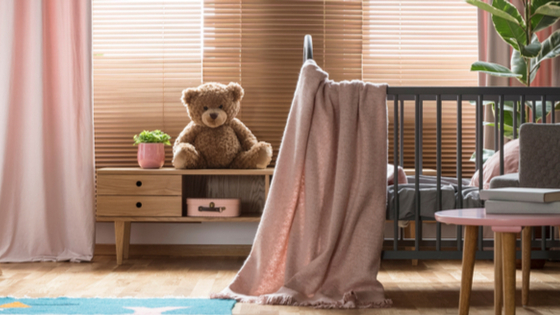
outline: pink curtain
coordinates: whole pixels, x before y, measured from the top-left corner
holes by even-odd
[[[0,262],[83,260],[90,260],[93,254],[94,240],[94,178],[92,104],[91,95],[91,0],[1,0],[0,5]]]

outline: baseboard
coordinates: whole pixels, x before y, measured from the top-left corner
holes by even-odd
[[[251,245],[148,245],[139,244],[135,245],[130,245],[129,254],[131,256],[233,256],[235,257],[248,256],[251,249]],[[95,244],[95,255],[110,256],[116,256],[116,249],[114,244]]]

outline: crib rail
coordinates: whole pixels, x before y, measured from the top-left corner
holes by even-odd
[[[479,173],[479,188],[483,189],[483,179],[484,107],[484,102],[489,101],[496,103],[496,113],[494,123],[499,128],[493,128],[494,149],[500,152],[500,174],[504,174],[504,123],[505,101],[513,101],[513,139],[517,138],[517,106],[522,106],[520,121],[525,122],[525,108],[528,104],[536,110],[537,100],[541,102],[543,117],[547,117],[546,101],[554,103],[560,101],[560,88],[521,87],[387,87],[387,102],[390,110],[392,102],[393,112],[393,139],[389,139],[393,144],[392,161],[395,166],[404,166],[404,131],[405,101],[414,101],[414,126],[415,208],[415,234],[413,239],[404,239],[402,229],[398,224],[399,214],[398,181],[394,180],[394,189],[395,193],[393,214],[393,237],[385,237],[383,259],[462,259],[463,234],[462,227],[457,225],[455,239],[442,239],[440,222],[436,223],[436,238],[423,239],[422,226],[423,221],[433,221],[434,217],[425,217],[421,215],[420,177],[423,167],[422,151],[423,117],[424,101],[436,101],[436,188],[437,210],[442,210],[442,193],[441,189],[442,167],[442,120],[443,102],[454,101],[457,119],[456,140],[456,175],[458,184],[459,208],[463,208],[462,192],[464,188],[462,184],[463,170],[462,152],[463,142],[463,119],[462,114],[463,102],[474,102],[476,115],[475,122],[476,155],[475,168]],[[555,239],[552,227],[544,226],[540,238],[536,238],[533,230],[531,246],[541,248],[530,253],[533,259],[560,259],[560,251],[551,251],[550,248],[560,247],[560,240]],[[477,259],[493,259],[493,250],[486,250],[493,247],[493,240],[484,240],[482,226],[479,230]],[[304,41],[304,50],[303,61],[313,58],[312,40],[310,35],[306,35]],[[555,124],[556,116],[552,105],[551,122]],[[536,123],[536,115],[532,115],[532,121]],[[541,123],[547,123],[545,118]],[[521,257],[519,251],[516,256]]]
[[[547,116],[546,102],[554,103],[560,101],[560,88],[520,87],[388,87],[387,92],[388,105],[392,102],[393,112],[393,148],[392,157],[394,165],[403,165],[404,114],[404,101],[414,101],[414,130],[415,200],[415,230],[414,241],[402,238],[403,233],[398,224],[399,213],[398,180],[394,182],[394,190],[397,197],[393,199],[393,238],[385,241],[385,246],[393,250],[385,250],[383,255],[384,259],[461,259],[462,245],[462,227],[458,225],[455,240],[442,240],[440,222],[436,223],[436,240],[423,240],[422,223],[427,220],[431,221],[435,218],[421,216],[420,176],[423,168],[422,152],[423,108],[425,101],[436,101],[436,194],[438,211],[442,209],[441,177],[442,176],[442,101],[454,101],[457,119],[456,140],[456,175],[458,184],[459,208],[463,208],[462,185],[463,164],[462,157],[462,131],[463,125],[462,112],[463,102],[469,101],[474,103],[476,114],[475,124],[476,136],[476,169],[479,173],[479,188],[483,189],[483,151],[484,131],[483,120],[484,102],[488,101],[495,102],[497,114],[493,121],[498,128],[494,128],[494,149],[500,151],[500,175],[504,174],[504,117],[506,101],[513,101],[513,138],[518,138],[516,110],[518,105],[522,106],[520,121],[525,121],[524,111],[527,101],[533,109],[537,106],[536,101],[541,101],[543,117]],[[536,239],[533,232],[532,245],[541,248],[531,253],[533,258],[560,258],[560,251],[548,251],[552,247],[560,247],[560,242],[554,238],[553,227],[542,227],[541,239]],[[493,251],[484,249],[493,246],[493,240],[483,240],[483,229],[479,228],[477,259],[492,259]],[[551,123],[555,123],[555,115],[553,109],[550,114]],[[546,230],[551,237],[546,237]],[[547,123],[544,118],[541,123]]]
[[[442,114],[444,101],[454,101],[457,118],[456,143],[456,174],[458,186],[458,209],[463,208],[463,187],[462,183],[463,171],[462,151],[463,145],[463,118],[462,114],[463,102],[473,102],[475,107],[476,153],[475,167],[479,174],[479,189],[483,188],[484,175],[482,165],[484,137],[484,101],[495,102],[498,115],[494,115],[494,125],[499,127],[493,129],[495,151],[500,151],[500,175],[504,174],[504,145],[505,141],[504,116],[506,101],[513,101],[513,139],[517,138],[517,105],[522,106],[520,121],[525,122],[525,109],[528,101],[530,107],[536,109],[537,101],[541,102],[543,117],[547,116],[546,102],[560,102],[560,88],[527,87],[387,87],[387,105],[393,108],[393,146],[392,159],[395,166],[404,166],[404,132],[405,101],[414,101],[414,120],[415,214],[414,220],[415,234],[413,239],[404,239],[403,229],[399,227],[399,183],[395,179],[393,186],[395,194],[393,212],[393,237],[385,237],[383,259],[462,259],[463,227],[458,225],[454,239],[441,239],[441,223],[436,222],[436,239],[424,239],[422,233],[422,222],[433,221],[434,217],[425,217],[421,215],[420,184],[423,162],[422,157],[423,109],[425,101],[436,101],[436,187],[437,211],[442,210],[441,180],[442,176]],[[536,238],[533,230],[531,245],[541,249],[530,252],[533,259],[560,259],[560,251],[549,251],[553,247],[560,247],[560,240],[555,239],[553,227],[543,226],[540,238]],[[494,247],[494,241],[483,239],[483,228],[479,227],[477,259],[493,259],[493,250],[485,250]],[[304,39],[303,61],[313,58],[313,46],[311,36],[307,34]],[[556,116],[552,105],[551,123],[555,123]],[[537,115],[533,115],[533,123]],[[541,123],[547,123],[545,118]],[[521,256],[518,251],[517,256]]]

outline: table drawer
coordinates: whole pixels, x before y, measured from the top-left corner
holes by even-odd
[[[145,216],[180,217],[182,214],[182,196],[98,196],[97,201],[97,216]]]
[[[181,196],[182,187],[182,177],[179,175],[98,175],[97,182],[97,195],[144,195],[169,196],[174,195]]]

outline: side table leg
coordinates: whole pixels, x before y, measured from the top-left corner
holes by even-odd
[[[516,233],[503,233],[502,237],[503,261],[503,269],[504,291],[504,306],[506,315],[511,315],[515,314],[515,296],[516,274],[516,265],[515,261],[516,247]]]
[[[125,222],[123,221],[116,221],[114,222],[115,226],[115,235],[116,255],[117,265],[121,265],[123,262],[124,247],[125,237]]]
[[[125,222],[124,225],[124,233],[123,252],[123,256],[125,260],[129,258],[130,237],[131,235],[131,222]]]
[[[470,296],[471,292],[475,258],[477,246],[478,232],[478,226],[466,226],[463,253],[462,266],[461,283],[459,305],[459,315],[465,315],[469,313],[470,301]]]
[[[521,245],[522,251],[522,304],[524,307],[528,305],[529,296],[530,278],[531,256],[531,227],[525,227],[522,231],[522,247]]]
[[[495,232],[494,235],[494,307],[495,315],[502,315],[503,295],[503,270],[502,247],[502,233]]]

